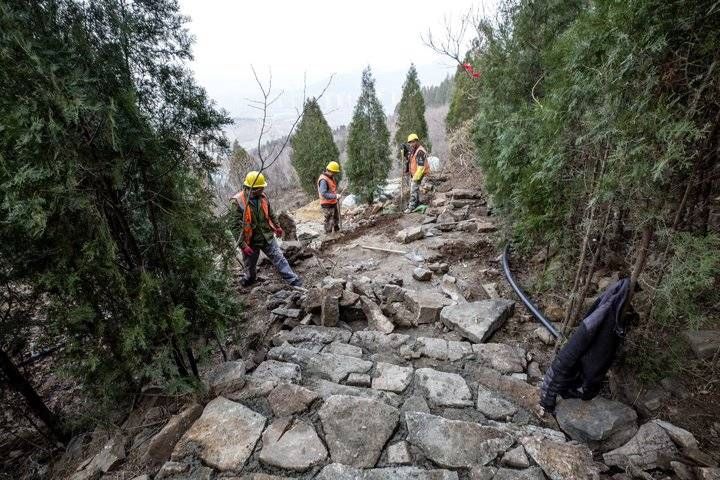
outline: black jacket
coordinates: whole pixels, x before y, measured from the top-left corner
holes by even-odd
[[[541,388],[541,404],[547,411],[554,411],[557,394],[567,398],[580,398],[588,400],[596,396],[600,389],[606,373],[612,364],[619,346],[624,338],[627,313],[623,319],[619,318],[628,295],[630,283],[629,279],[621,279],[606,290],[593,304],[581,324],[575,331],[565,346],[559,351],[545,375]]]

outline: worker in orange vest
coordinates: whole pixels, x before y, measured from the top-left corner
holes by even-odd
[[[341,168],[338,162],[332,161],[327,164],[325,171],[318,177],[317,186],[320,202],[324,215],[324,229],[327,234],[340,230],[339,219],[340,197],[337,193],[337,180],[336,175],[340,174]]]
[[[409,172],[412,178],[411,184],[410,195],[408,206],[404,213],[411,213],[420,203],[420,186],[423,179],[430,171],[430,167],[427,152],[424,147],[420,144],[417,134],[413,133],[408,136],[407,142],[410,146],[409,153]]]
[[[256,281],[256,268],[260,251],[264,252],[278,270],[283,279],[292,286],[301,286],[302,282],[292,269],[275,240],[275,236],[282,237],[283,232],[264,192],[267,183],[262,172],[252,171],[246,175],[242,190],[230,199],[236,208],[236,225],[241,232],[241,240],[240,244],[245,264],[245,273],[241,282],[242,286],[248,286]]]

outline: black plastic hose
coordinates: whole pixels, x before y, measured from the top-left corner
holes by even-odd
[[[532,301],[527,296],[514,280],[511,274],[508,261],[510,244],[507,244],[504,250],[502,260],[504,274],[508,282],[515,292],[520,298],[524,304],[535,318],[557,338],[562,337],[561,333],[547,319]]]

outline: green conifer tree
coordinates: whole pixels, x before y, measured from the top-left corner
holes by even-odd
[[[291,140],[292,151],[291,156],[291,162],[297,174],[302,188],[309,196],[315,196],[317,191],[316,183],[317,179],[329,162],[339,160],[339,152],[333,138],[332,132],[322,113],[316,98],[311,98],[306,101],[302,120]]]
[[[35,318],[42,342],[64,345],[56,366],[70,372],[101,400],[130,394],[149,381],[162,382],[198,376],[196,341],[215,337],[236,315],[236,303],[228,282],[230,250],[222,222],[212,214],[212,197],[207,180],[217,167],[213,155],[228,148],[221,130],[231,119],[216,109],[188,72],[191,39],[176,1],[133,2],[64,0],[8,1],[0,6],[0,126],[0,285],[23,285],[23,290],[43,299]],[[5,329],[14,322],[1,322],[0,345],[16,333]]]
[[[376,94],[374,80],[369,66],[363,71],[361,94],[355,107],[352,120],[349,127],[347,150],[348,156],[346,167],[350,190],[364,201],[371,203],[377,190],[386,180],[390,167],[389,132],[386,123],[386,118]]]
[[[419,81],[417,71],[413,63],[410,65],[403,87],[402,96],[398,108],[396,123],[397,129],[395,136],[395,141],[396,145],[400,145],[406,141],[409,134],[414,133],[418,135],[423,145],[428,151],[432,150],[429,138],[427,124],[425,118],[425,103]]]
[[[244,181],[244,178],[253,163],[253,157],[235,140],[232,145],[228,164],[230,181],[232,187],[237,190],[241,189]]]

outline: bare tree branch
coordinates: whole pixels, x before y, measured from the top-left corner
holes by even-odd
[[[272,73],[270,72],[267,86],[264,85],[257,74],[255,68],[251,65],[252,72],[261,94],[261,99],[248,99],[250,107],[262,112],[261,117],[261,125],[257,143],[257,154],[260,165],[258,171],[261,173],[272,166],[280,157],[286,148],[297,126],[305,114],[307,94],[307,77],[305,73],[304,77],[302,101],[302,107],[296,110],[297,114],[287,134],[283,136],[282,142],[271,146],[269,152],[263,152],[263,141],[265,137],[272,129],[272,120],[269,109],[283,94],[282,90],[279,94],[273,96],[272,91]],[[333,73],[319,95],[314,98],[319,101],[327,91],[334,77]]]
[[[463,65],[463,58],[465,54],[466,34],[470,25],[477,31],[478,19],[476,12],[471,8],[461,17],[459,26],[454,29],[451,19],[446,16],[444,20],[444,27],[445,31],[442,39],[437,39],[429,29],[426,36],[420,35],[423,43],[437,53],[453,60],[459,65]]]

